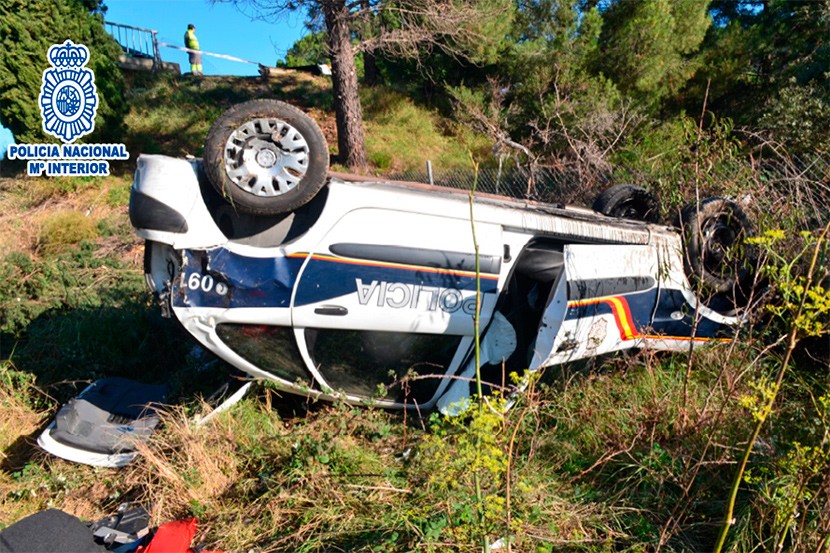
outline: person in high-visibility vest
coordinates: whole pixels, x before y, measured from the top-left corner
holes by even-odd
[[[184,43],[186,48],[197,51],[200,50],[199,43],[195,33],[195,25],[189,24],[186,32],[184,36]],[[189,52],[189,60],[191,68],[191,73],[195,75],[202,75],[202,61],[200,52]]]

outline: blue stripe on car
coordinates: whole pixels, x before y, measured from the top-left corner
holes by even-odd
[[[291,294],[304,259],[288,257],[259,258],[244,256],[220,247],[205,251],[195,250],[185,250],[184,281],[174,283],[172,297],[173,306],[222,307],[290,307]]]
[[[172,303],[177,307],[216,307],[221,308],[244,307],[290,307],[291,295],[307,253],[267,258],[250,257],[218,247],[208,250],[185,250],[184,279],[173,283]],[[374,280],[470,291],[475,290],[475,276],[461,271],[445,271],[432,268],[387,264],[322,256],[312,256],[302,276],[295,303],[299,306],[316,303],[356,292],[356,278],[366,282]],[[481,292],[497,292],[497,275],[482,275]]]
[[[475,291],[475,276],[461,272],[442,271],[427,267],[421,267],[341,260],[325,256],[314,256],[309,262],[302,276],[295,299],[295,305],[299,306],[311,304],[356,292],[356,280],[360,279],[365,283],[373,280],[451,289]],[[481,292],[485,293],[497,291],[497,280],[484,277],[481,281]]]

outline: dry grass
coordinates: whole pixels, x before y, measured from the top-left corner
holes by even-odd
[[[0,465],[16,467],[19,463],[19,459],[14,458],[16,442],[20,442],[21,437],[29,436],[42,426],[46,416],[44,412],[31,407],[31,397],[40,394],[32,385],[19,378],[10,378],[8,369],[0,368],[0,377],[4,381],[0,388],[0,442]]]
[[[93,238],[97,234],[93,232],[100,221],[110,218],[127,216],[126,204],[119,205],[111,199],[129,187],[128,179],[119,177],[108,177],[92,180],[84,184],[74,183],[75,189],[63,187],[63,181],[21,177],[0,179],[0,209],[4,215],[0,219],[0,258],[14,251],[38,255],[39,245],[44,244],[44,232],[54,235],[70,224],[81,224],[83,239]],[[60,220],[71,213],[71,221]],[[50,243],[47,237],[45,243]]]
[[[137,484],[145,503],[153,505],[153,519],[160,522],[187,515],[199,517],[201,535],[215,546],[230,550],[274,550],[297,551],[309,544],[339,543],[355,534],[371,533],[374,529],[402,523],[398,512],[411,491],[394,476],[399,436],[379,441],[377,434],[385,429],[392,414],[329,408],[305,418],[283,420],[271,407],[271,401],[246,400],[227,413],[222,414],[197,427],[184,409],[174,409],[164,415],[164,430],[140,449],[143,457],[129,468],[128,480]]]
[[[163,414],[164,428],[148,443],[138,445],[143,459],[131,467],[132,476],[150,495],[151,503],[155,505],[154,515],[160,521],[178,517],[187,507],[209,511],[216,511],[221,508],[223,497],[240,476],[240,461],[233,453],[233,441],[226,433],[214,432],[212,428],[194,425],[183,408],[178,408]]]
[[[40,232],[40,225],[36,221],[37,208],[31,209],[21,197],[20,192],[25,184],[22,180],[0,179],[0,210],[4,215],[0,219],[0,258],[13,251],[29,251],[33,252],[36,248],[37,242]]]
[[[98,235],[95,223],[92,219],[81,212],[72,210],[62,210],[49,213],[42,221],[37,245],[38,251],[46,255],[59,253],[86,240],[92,240]]]

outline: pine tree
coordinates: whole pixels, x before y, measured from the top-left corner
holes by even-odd
[[[601,43],[595,63],[596,69],[613,80],[622,92],[629,94],[646,106],[657,107],[662,100],[678,93],[695,72],[700,64],[696,55],[711,23],[711,18],[707,11],[709,0],[617,0],[602,13],[604,22]]]

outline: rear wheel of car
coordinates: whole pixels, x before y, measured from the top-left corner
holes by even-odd
[[[611,217],[631,219],[649,222],[656,222],[659,217],[659,209],[657,201],[653,194],[644,188],[639,186],[627,184],[618,184],[604,190],[596,199],[593,205],[593,210]]]
[[[325,184],[329,160],[327,143],[320,129],[310,117],[291,105],[273,99],[259,99],[236,105],[220,116],[211,127],[205,143],[204,162],[206,174],[217,191],[237,209],[251,214],[268,215],[290,212],[310,201]]]
[[[756,258],[754,249],[746,243],[746,238],[752,235],[752,227],[748,218],[740,206],[733,201],[721,198],[708,198],[695,205],[689,205],[680,212],[680,222],[685,248],[685,262],[687,274],[713,292],[731,294],[735,297],[745,295],[752,282]]]

